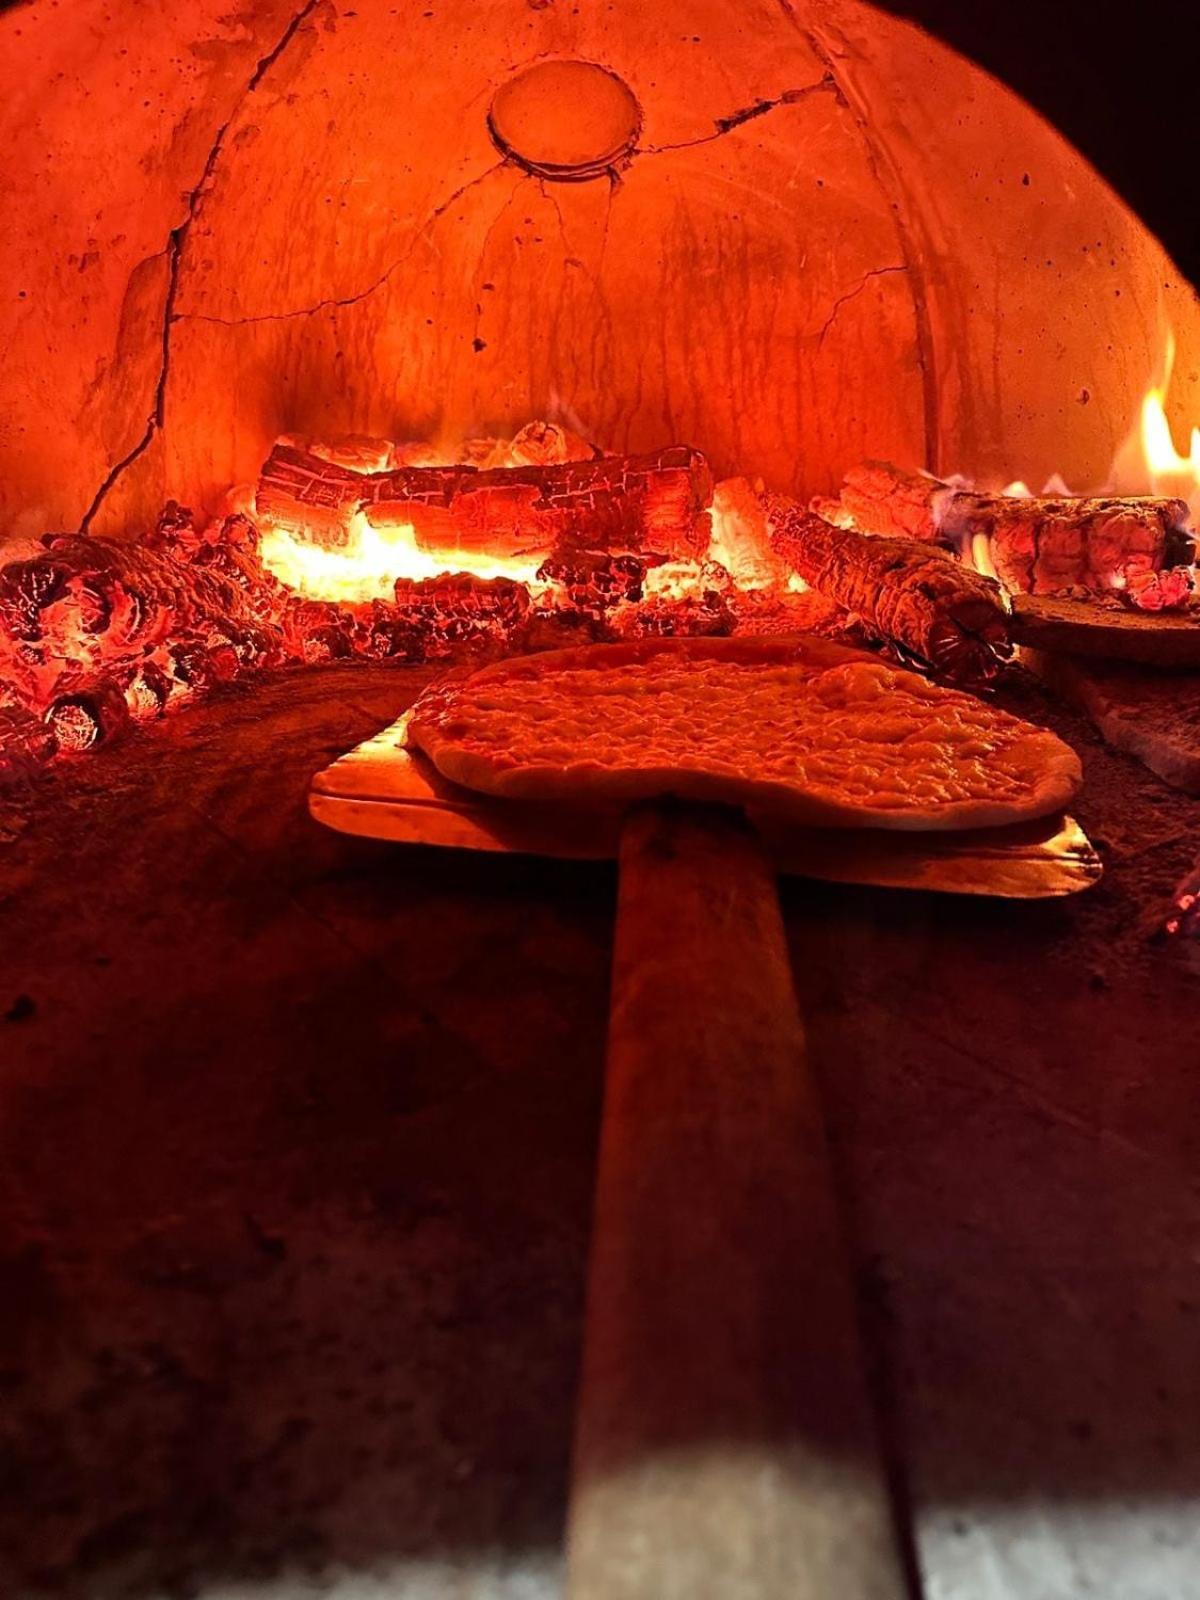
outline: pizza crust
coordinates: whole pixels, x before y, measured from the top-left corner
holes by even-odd
[[[1061,740],[961,691],[947,689],[833,641],[808,636],[797,639],[669,639],[567,650],[513,660],[444,679],[421,695],[411,714],[407,736],[451,782],[502,798],[599,804],[665,796],[740,805],[807,826],[938,830],[1000,826],[1065,809],[1083,779],[1078,756]]]

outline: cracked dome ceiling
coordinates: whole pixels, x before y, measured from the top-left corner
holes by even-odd
[[[778,488],[820,492],[862,456],[1034,481],[1058,469],[1080,488],[1100,480],[1159,361],[1165,320],[1181,339],[1173,405],[1200,415],[1197,299],[1156,242],[1077,153],[1008,90],[920,31],[855,0],[428,0],[426,5],[198,1],[139,10],[129,29],[103,0],[30,0],[0,16],[0,112],[6,157],[0,200],[10,224],[0,241],[0,535],[59,529],[136,530],[169,495],[211,509],[229,484],[249,478],[280,431],[433,439],[510,428],[534,415],[564,419],[611,449],[647,449],[681,438],[705,448],[718,471],[759,473]]]

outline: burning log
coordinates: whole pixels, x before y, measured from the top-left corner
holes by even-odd
[[[1088,590],[1123,590],[1133,572],[1161,572],[1191,558],[1191,542],[1186,530],[1187,508],[1185,502],[1167,499],[1070,499],[973,497],[974,503],[960,504],[956,496],[945,527],[952,537],[971,541],[983,537],[993,568],[1006,587],[1018,592],[1045,593],[1075,586]]]
[[[920,658],[942,675],[963,682],[987,680],[1011,652],[1008,621],[998,584],[960,564],[944,551],[912,539],[875,537],[835,526],[787,497],[768,495],[765,500],[767,526],[773,549],[811,586],[857,616],[874,633]]]
[[[46,725],[52,733],[59,750],[77,753],[120,736],[130,721],[130,711],[123,686],[112,677],[102,676],[90,681],[80,683],[55,697],[46,714]]]
[[[864,532],[883,536],[908,538],[934,543],[942,540],[941,522],[947,505],[959,490],[925,474],[905,472],[889,463],[869,461],[846,473],[839,500],[817,499],[811,508],[831,522],[855,526]]]
[[[212,543],[196,534],[187,513],[170,506],[150,544],[71,536],[48,538],[43,552],[0,568],[0,660],[10,690],[32,714],[44,714],[57,748],[78,750],[119,735],[130,716],[157,715],[176,693],[209,687],[286,658],[283,632],[266,613],[280,610],[279,585],[261,569],[254,573],[243,530],[225,525]],[[178,559],[183,551],[193,552],[193,560]]]
[[[11,635],[31,643],[45,640],[52,631],[65,628],[89,639],[102,640],[106,652],[158,643],[192,626],[222,622],[243,612],[239,586],[217,573],[158,554],[144,544],[95,537],[63,536],[50,539],[44,554],[10,563],[0,570],[0,620]]]
[[[257,512],[265,521],[308,540],[335,546],[347,543],[354,514],[363,509],[374,526],[411,524],[417,545],[426,551],[483,553],[497,558],[542,559],[583,549],[656,554],[680,559],[704,555],[709,539],[712,478],[702,454],[680,445],[645,456],[618,456],[480,471],[467,467],[412,467],[372,473],[353,472],[289,444],[277,443],[264,466],[256,494]]]
[[[982,541],[994,571],[1007,588],[1016,592],[1045,594],[1073,587],[1091,590],[1125,590],[1132,573],[1157,572],[1193,561],[1193,540],[1187,528],[1188,508],[1183,500],[1161,497],[1056,497],[987,495],[921,474],[907,473],[887,463],[871,462],[848,473],[838,503],[818,502],[817,509],[826,515],[842,513],[864,532],[946,543],[970,557],[977,541]]]
[[[192,560],[195,567],[210,573],[231,584],[240,592],[236,602],[238,616],[269,630],[280,623],[292,594],[264,564],[260,556],[258,531],[243,515],[225,518],[215,540],[201,542]]]

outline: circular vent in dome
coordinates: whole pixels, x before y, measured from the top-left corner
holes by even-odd
[[[641,125],[641,110],[631,90],[614,72],[586,60],[556,60],[537,63],[511,78],[499,88],[491,103],[488,120],[493,140],[503,152],[534,173],[561,181],[580,181],[604,175],[632,153]]]

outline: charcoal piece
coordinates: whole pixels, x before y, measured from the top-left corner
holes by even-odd
[[[642,599],[647,563],[641,558],[630,554],[616,555],[601,551],[582,551],[568,556],[553,557],[543,562],[537,573],[538,581],[557,584],[565,601],[574,608],[590,615],[599,615],[612,606],[624,602],[636,602]]]
[[[99,744],[110,742],[122,733],[130,721],[130,711],[122,688],[113,678],[104,677],[81,683],[58,694],[47,711],[46,724],[53,733],[59,751],[80,752]]]

